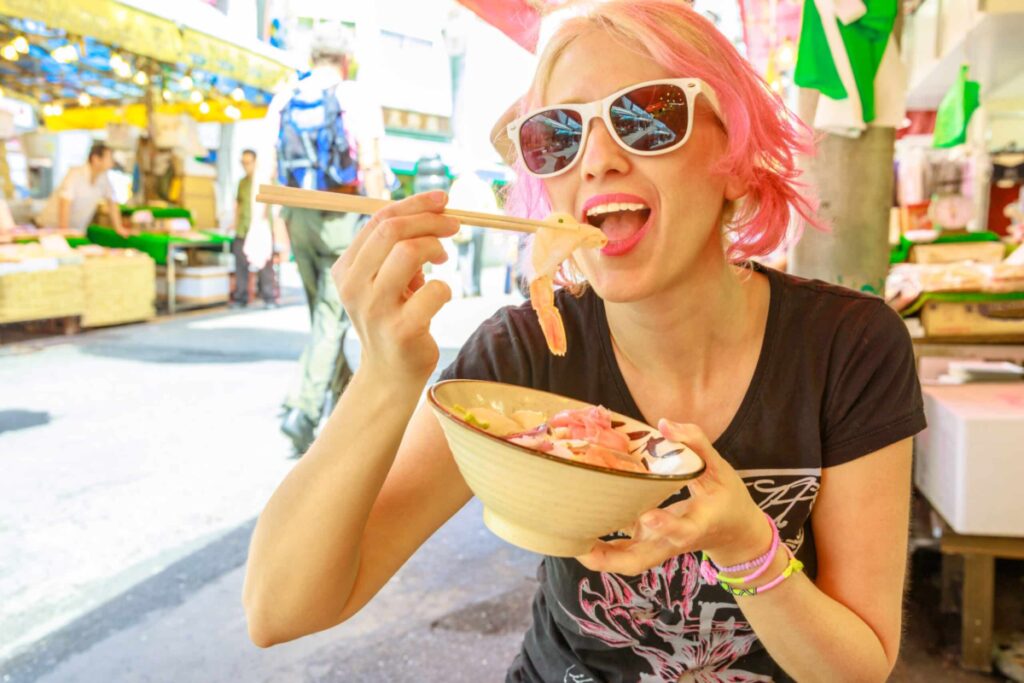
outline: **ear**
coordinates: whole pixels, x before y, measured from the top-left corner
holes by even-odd
[[[508,137],[506,131],[506,126],[515,119],[519,109],[520,103],[520,99],[516,99],[503,113],[495,123],[490,134],[490,140],[492,145],[506,163],[510,164],[514,164],[514,149],[512,141]]]
[[[724,196],[727,201],[734,202],[744,196],[748,193],[748,186],[737,174],[727,174],[724,189]]]

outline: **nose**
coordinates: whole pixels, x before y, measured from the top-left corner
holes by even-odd
[[[627,173],[630,167],[630,161],[626,152],[617,144],[602,120],[595,120],[586,139],[580,162],[580,169],[585,179],[590,180],[598,179],[609,173]]]

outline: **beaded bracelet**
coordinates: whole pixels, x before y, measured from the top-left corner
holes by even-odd
[[[741,564],[719,568],[703,551],[700,569],[700,573],[707,583],[717,583],[721,581],[732,583],[742,584],[757,578],[766,571],[774,558],[780,542],[780,538],[777,526],[771,516],[764,513],[772,531],[772,540],[768,551],[753,560]],[[741,577],[731,578],[722,576],[722,574],[748,570],[749,568],[754,570],[751,574]]]
[[[790,576],[795,573],[803,570],[804,566],[802,562],[796,558],[788,546],[782,545],[789,558],[789,561],[785,569],[776,577],[767,583],[759,587],[745,588],[741,587],[737,588],[730,585],[724,581],[720,581],[719,584],[724,590],[735,596],[754,596],[768,591],[777,586]]]

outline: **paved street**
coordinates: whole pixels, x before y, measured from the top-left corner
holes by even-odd
[[[187,315],[171,320],[0,347],[0,679],[3,683],[279,681],[409,682],[500,682],[527,626],[537,557],[499,541],[482,527],[479,503],[473,501],[436,534],[364,611],[337,629],[264,651],[249,644],[240,599],[247,545],[256,514],[292,464],[288,444],[277,432],[276,413],[293,376],[309,323],[304,305],[290,305],[277,310],[219,311]],[[903,660],[894,681],[982,681],[990,678],[958,671],[943,638],[957,624],[934,616],[934,565],[915,580]],[[476,324],[509,299],[495,296],[453,302],[434,324],[446,363]]]
[[[481,681],[495,678],[518,648],[526,617],[536,559],[501,543],[482,528],[478,503],[471,504],[451,521],[363,614],[336,631],[264,652],[248,643],[239,601],[247,543],[257,513],[293,462],[289,444],[277,431],[277,408],[292,381],[309,322],[304,305],[276,309],[196,314],[171,320],[0,347],[0,461],[0,681],[167,680],[173,668],[176,680],[222,680],[242,674],[242,680],[318,679],[343,666],[343,680],[375,680],[380,667],[424,673],[423,658],[443,640],[451,659],[428,658],[439,674],[453,665],[472,676],[473,650]],[[512,299],[494,296],[453,302],[436,320],[435,331],[447,362],[479,321]]]

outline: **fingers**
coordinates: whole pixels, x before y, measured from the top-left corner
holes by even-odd
[[[607,572],[634,576],[661,565],[671,558],[681,554],[694,551],[696,547],[691,544],[678,544],[665,536],[652,536],[642,540],[633,540],[606,542],[600,542],[587,554],[576,558],[579,562],[592,571]]]
[[[391,248],[379,270],[372,286],[375,296],[387,300],[393,296],[396,301],[413,280],[422,273],[422,267],[427,263],[441,264],[447,260],[448,256],[440,241],[434,237],[419,237],[401,240]]]
[[[651,543],[627,540],[608,542],[598,542],[590,552],[575,558],[587,569],[597,572],[607,572],[633,576],[640,574],[652,567],[659,566],[669,556],[662,552],[657,552]]]
[[[369,220],[357,234],[341,259],[340,264],[345,270],[353,263],[360,252],[365,242],[376,232],[377,226],[389,219],[429,212],[440,213],[444,208],[447,202],[447,196],[442,190],[414,195],[402,200],[394,202],[372,216]]]
[[[428,212],[439,212],[444,208],[449,198],[445,192],[439,190],[412,195],[402,200],[394,202],[372,216],[366,227],[371,230],[380,223],[390,218],[413,215]]]
[[[411,296],[423,286],[426,282],[424,272],[421,270],[415,274],[409,283],[403,295],[404,300],[408,300]]]
[[[353,280],[365,284],[375,279],[385,261],[393,252],[406,243],[424,237],[432,237],[436,243],[438,238],[454,235],[458,230],[459,224],[457,219],[434,213],[422,213],[409,216],[401,216],[388,218],[376,226],[374,230],[368,234],[366,241],[354,258],[349,269],[349,275]],[[437,263],[443,262],[434,260],[437,256],[431,256],[430,260]],[[408,278],[399,284],[403,287],[408,282]]]
[[[589,554],[576,558],[590,570],[635,575],[662,564],[667,560],[680,554],[697,550],[704,533],[704,526],[699,517],[685,514],[689,509],[689,501],[683,501],[667,508],[650,510],[642,515],[635,525],[633,538],[625,541],[598,542]]]
[[[452,297],[452,291],[447,284],[439,280],[428,281],[410,297],[406,305],[410,325],[417,325],[423,329],[429,329],[430,322],[437,313]]]
[[[701,429],[695,424],[676,423],[663,418],[658,423],[658,428],[662,435],[668,439],[682,443],[695,452],[707,465],[707,470],[702,477],[715,472],[723,461],[721,456]]]

